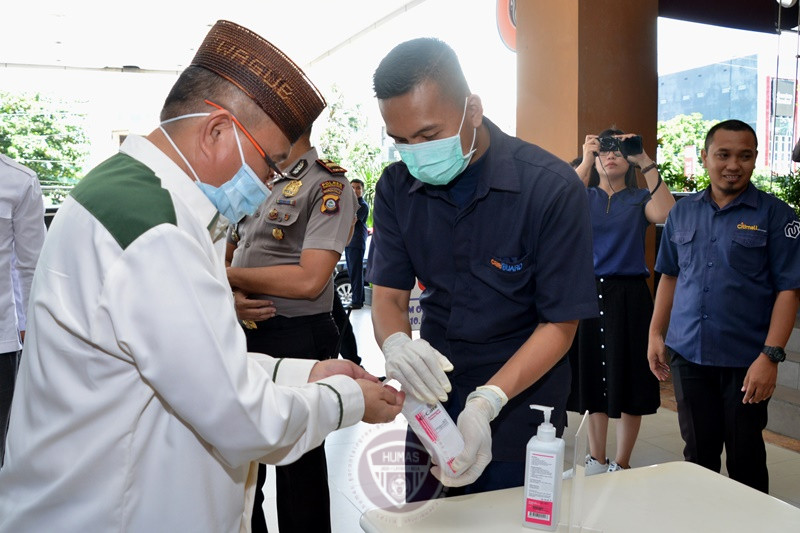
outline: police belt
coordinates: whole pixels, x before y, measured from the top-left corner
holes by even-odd
[[[257,327],[253,328],[243,323],[246,335],[262,335],[267,332],[273,331],[290,327],[295,327],[324,322],[329,320],[333,320],[331,312],[326,312],[310,315],[305,315],[294,317],[288,317],[280,315],[275,316],[266,320],[251,322]],[[241,321],[245,323],[250,321]]]

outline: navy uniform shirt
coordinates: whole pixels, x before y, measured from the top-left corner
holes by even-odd
[[[669,347],[691,362],[710,366],[747,367],[759,356],[769,328],[772,310],[777,292],[800,288],[800,247],[798,241],[800,223],[794,211],[785,203],[750,184],[747,189],[722,210],[710,198],[710,188],[681,200],[671,210],[665,225],[656,266],[657,271],[677,278],[668,332],[665,341]]]
[[[348,248],[357,248],[364,249],[366,245],[366,241],[368,234],[368,230],[366,224],[369,213],[369,206],[363,198],[364,197],[357,197],[357,205],[356,220],[353,230],[353,235],[350,241],[347,245]]]
[[[411,290],[417,276],[425,288],[420,300],[423,313],[420,335],[454,362],[451,380],[462,401],[471,389],[486,382],[530,336],[540,322],[563,322],[597,315],[596,292],[592,264],[591,230],[585,188],[569,165],[538,147],[507,135],[484,117],[491,139],[487,152],[456,180],[472,179],[471,172],[480,168],[475,184],[475,197],[459,206],[446,188],[426,185],[412,177],[402,161],[388,166],[377,183],[373,215],[374,226],[367,271],[368,282],[401,290]],[[567,378],[563,400],[570,390]]]
[[[649,272],[645,262],[645,233],[650,224],[645,215],[645,207],[650,198],[650,191],[645,188],[626,188],[612,195],[610,201],[607,193],[599,187],[587,188],[592,223],[594,263],[595,276],[634,276],[649,277]]]

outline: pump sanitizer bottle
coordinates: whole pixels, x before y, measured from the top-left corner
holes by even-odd
[[[544,414],[544,422],[538,427],[537,434],[529,440],[526,450],[525,482],[524,491],[524,514],[523,525],[529,528],[547,531],[554,531],[558,528],[561,502],[561,491],[565,445],[564,439],[556,438],[555,427],[549,422],[553,408],[539,405],[530,405],[531,409],[541,410]]]
[[[420,440],[434,462],[444,471],[448,470],[453,473],[452,464],[454,458],[464,449],[464,442],[460,430],[440,402],[429,405],[419,400],[412,394],[407,394],[401,411],[408,422],[409,426]]]

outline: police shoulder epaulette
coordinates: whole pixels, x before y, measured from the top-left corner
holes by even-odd
[[[329,173],[334,174],[344,174],[348,171],[333,161],[329,159],[317,159],[316,162],[326,169]]]

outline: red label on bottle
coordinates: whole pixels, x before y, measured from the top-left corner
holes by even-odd
[[[542,501],[530,499],[526,499],[526,505],[525,520],[529,523],[539,524],[548,526],[552,525],[552,520],[553,502]]]

